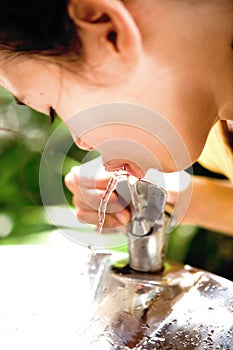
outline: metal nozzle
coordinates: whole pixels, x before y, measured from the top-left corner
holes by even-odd
[[[132,200],[131,204],[132,220],[128,234],[129,242],[130,267],[137,271],[146,272],[157,272],[162,270],[167,244],[168,237],[167,226],[169,216],[166,212],[166,200],[167,196],[165,190],[152,183],[142,180],[140,180],[133,184],[128,183],[130,193]]]

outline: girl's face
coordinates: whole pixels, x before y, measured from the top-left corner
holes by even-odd
[[[103,22],[78,19],[72,7],[76,4],[75,0],[71,2],[70,14],[79,27],[84,48],[84,62],[81,70],[71,62],[68,68],[38,57],[20,57],[7,61],[2,52],[0,56],[0,83],[21,101],[39,111],[48,114],[51,105],[65,122],[70,129],[78,146],[87,149],[95,148],[102,154],[106,167],[110,170],[122,168],[126,163],[130,172],[139,177],[143,176],[146,170],[152,167],[168,172],[188,167],[199,157],[211,128],[218,119],[233,119],[232,110],[233,83],[231,78],[232,74],[231,24],[232,11],[229,7],[230,1],[222,1],[222,13],[218,7],[216,1],[198,2],[195,6],[192,1],[126,1],[126,6],[118,2],[112,13],[108,8],[108,2],[102,1],[93,2],[93,7],[100,2],[105,4],[104,13],[109,10],[110,26]],[[108,34],[112,24],[116,34],[113,41]],[[104,106],[101,118],[99,106]],[[90,2],[82,0],[83,5]]]

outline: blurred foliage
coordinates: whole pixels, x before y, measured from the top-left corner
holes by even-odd
[[[4,89],[0,87],[0,189],[0,244],[36,243],[46,241],[46,235],[56,228],[49,221],[42,205],[39,183],[39,170],[42,154],[45,146],[49,138],[60,124],[59,118],[56,119],[53,125],[50,125],[50,118],[25,106],[17,105],[13,97]],[[86,152],[80,150],[75,147],[71,148],[65,159],[63,169],[65,174],[73,165],[77,165]],[[68,201],[72,199],[69,191],[64,188]],[[55,144],[56,150],[59,153],[59,144]],[[60,204],[56,202],[52,204]]]
[[[45,243],[48,237],[56,228],[49,220],[43,206],[40,193],[39,178],[39,169],[44,148],[51,135],[61,123],[58,117],[51,126],[49,117],[35,111],[25,106],[18,106],[11,95],[0,87],[0,209],[0,244],[12,244]],[[172,232],[170,238],[167,258],[175,261],[185,263],[211,271],[227,278],[232,279],[231,269],[232,265],[233,240],[231,238],[191,226],[181,226]],[[80,163],[86,153],[72,146],[66,155],[62,170],[63,177],[69,171],[72,166]],[[63,152],[61,137],[54,146],[56,152]],[[71,205],[71,193],[64,187],[65,194],[68,201]],[[55,193],[51,205],[60,206]],[[55,180],[53,176],[46,178],[48,185]],[[70,137],[69,133],[64,128],[64,137]]]

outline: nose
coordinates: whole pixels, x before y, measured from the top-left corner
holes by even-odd
[[[93,150],[93,147],[89,145],[80,138],[77,138],[75,141],[76,145],[81,149],[89,151],[87,150]]]

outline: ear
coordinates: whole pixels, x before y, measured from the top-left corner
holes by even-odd
[[[70,0],[68,4],[68,12],[71,18],[77,27],[77,31],[82,43],[83,55],[86,62],[91,65],[97,66],[103,64],[106,68],[106,63],[115,64],[114,70],[116,70],[116,60],[120,61],[126,65],[132,66],[136,64],[139,59],[142,48],[141,34],[132,16],[122,2],[118,0]]]

